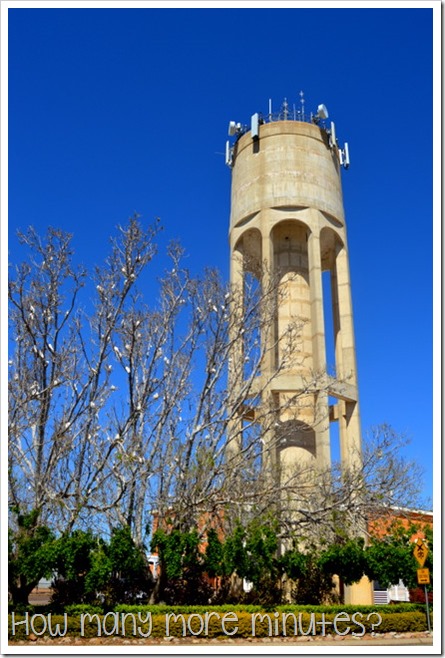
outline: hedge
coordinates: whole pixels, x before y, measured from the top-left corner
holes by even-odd
[[[416,612],[425,612],[425,604],[419,603],[398,603],[389,606],[363,605],[348,605],[344,604],[328,605],[311,605],[289,604],[274,605],[269,608],[259,605],[245,604],[230,604],[201,606],[195,605],[134,605],[121,604],[114,607],[112,611],[121,612],[150,612],[153,614],[180,613],[185,614],[200,613],[204,614],[206,611],[227,612],[245,612],[252,613],[264,611],[295,612],[333,613],[334,614],[345,611],[351,614],[355,612],[369,613],[383,609],[387,613]]]
[[[98,614],[104,614],[108,611],[130,613],[145,613],[150,612],[154,614],[178,613],[185,614],[199,613],[203,614],[207,611],[226,612],[245,612],[252,613],[264,611],[332,613],[347,612],[351,613],[360,612],[368,614],[378,609],[393,613],[425,611],[425,603],[398,603],[387,606],[363,605],[311,605],[289,604],[273,605],[269,607],[265,606],[249,604],[230,604],[201,606],[195,605],[168,605],[162,604],[140,605],[119,604],[106,611],[100,606],[89,604],[73,604],[62,607],[56,607],[52,604],[40,605],[15,606],[12,604],[8,604],[8,612],[36,614],[62,614],[66,612],[68,616],[79,615],[83,613]]]
[[[190,614],[172,613],[150,615],[146,612],[133,613],[111,612],[104,615],[78,615],[72,616],[35,614],[26,616],[20,615],[9,615],[9,638],[13,641],[29,639],[30,633],[36,636],[55,637],[64,635],[89,638],[101,636],[111,636],[140,638],[147,637],[162,638],[166,636],[213,638],[279,637],[285,634],[289,637],[305,635],[352,634],[360,636],[367,632],[414,632],[427,630],[427,622],[425,612],[387,612],[373,607],[372,613],[359,612],[355,610],[352,614],[344,609],[340,612],[321,613],[297,612],[293,613],[276,610],[275,612],[249,612],[234,610],[224,612],[207,610]],[[14,621],[14,635],[12,635],[12,621]]]

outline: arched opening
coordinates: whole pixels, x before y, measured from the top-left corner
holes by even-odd
[[[337,255],[344,245],[337,233],[334,230],[324,227],[320,233],[320,249],[322,273],[324,310],[325,326],[326,354],[326,361],[329,373],[334,376],[337,374],[338,366],[337,362],[340,336],[340,317],[338,301],[337,266]]]
[[[248,229],[239,239],[235,248],[234,258],[238,260],[238,266],[240,270],[241,284],[241,321],[239,325],[239,334],[238,339],[242,345],[242,352],[244,379],[261,374],[261,350],[262,346],[261,325],[262,279],[262,242],[260,230],[254,229]]]
[[[323,303],[325,330],[326,361],[328,374],[334,377],[338,376],[338,353],[341,348],[340,317],[338,298],[337,265],[337,255],[343,247],[343,243],[336,232],[330,228],[324,227],[320,234],[320,251],[322,271]],[[329,395],[328,401],[330,413],[330,438],[331,462],[339,462],[341,458],[339,423],[339,399]]]
[[[275,368],[281,368],[285,362],[287,371],[310,372],[313,366],[311,324],[311,296],[309,280],[308,243],[309,228],[297,220],[285,220],[272,227],[271,238],[273,246],[273,271],[278,283],[275,326],[276,349],[275,354]]]

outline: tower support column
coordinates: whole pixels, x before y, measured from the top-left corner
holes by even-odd
[[[338,252],[336,258],[336,292],[338,307],[339,328],[340,338],[337,352],[338,376],[345,379],[347,383],[357,388],[357,380],[352,308],[348,261],[346,250],[343,246]],[[346,467],[359,467],[361,463],[361,432],[358,400],[348,401],[342,400],[340,404],[339,422],[340,426],[340,436],[342,464]]]
[[[322,273],[320,247],[320,239],[318,231],[310,231],[308,239],[308,254],[309,280],[311,295],[311,315],[313,362],[315,379],[320,379],[324,376],[326,369],[325,324],[324,319]],[[315,399],[314,428],[316,432],[317,464],[320,469],[327,469],[330,465],[330,440],[328,395],[327,391],[320,388]]]

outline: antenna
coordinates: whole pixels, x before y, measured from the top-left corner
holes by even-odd
[[[338,153],[339,161],[340,165],[347,169],[349,168],[350,164],[349,147],[347,142],[345,142],[344,147],[343,149],[338,148]]]
[[[325,105],[323,104],[319,104],[317,110],[317,115],[316,115],[318,118],[323,120],[328,118],[329,116],[328,111]]]
[[[334,122],[331,121],[330,141],[330,146],[331,148],[335,148],[337,145],[336,134],[335,130],[335,126]]]
[[[272,121],[272,99],[269,99],[269,121]]]
[[[345,153],[344,165],[345,169],[349,168],[350,164],[349,151],[349,147],[347,142],[345,142],[344,147],[344,155]]]
[[[288,105],[287,100],[285,97],[283,104],[283,114],[284,120],[287,120],[288,118]]]
[[[256,113],[255,114],[251,116],[251,136],[254,140],[259,138],[259,115],[260,114]]]
[[[305,117],[304,108],[305,101],[304,98],[304,92],[301,90],[299,93],[300,97],[301,107],[301,120],[304,121],[304,115]]]
[[[228,134],[229,136],[233,136],[241,131],[242,128],[241,123],[237,123],[234,121],[230,121],[229,124]]]
[[[233,150],[234,149],[230,148],[230,144],[229,140],[226,141],[225,156],[225,164],[230,167],[232,166],[233,154]]]

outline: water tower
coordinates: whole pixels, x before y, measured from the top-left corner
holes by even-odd
[[[229,125],[229,140],[226,146],[226,162],[232,169],[230,230],[231,284],[242,288],[246,277],[272,276],[278,280],[276,308],[273,330],[267,334],[272,346],[261,368],[261,377],[267,383],[262,394],[262,404],[271,404],[278,410],[277,435],[268,438],[273,458],[283,472],[306,465],[313,466],[313,472],[329,470],[331,461],[330,424],[338,420],[341,464],[346,468],[361,463],[361,439],[347,238],[341,186],[341,169],[349,167],[349,150],[346,142],[341,148],[337,139],[334,122],[329,121],[327,108],[321,104],[313,114],[306,113],[303,93],[296,108],[284,101],[278,113],[273,112],[271,100],[267,115],[254,114],[248,126],[232,121]],[[298,348],[293,359],[281,368],[282,350],[280,336],[295,319],[301,322]],[[334,363],[327,363],[326,331],[330,333]],[[357,601],[351,587],[349,602]],[[329,306],[329,322],[325,322],[325,310]],[[366,595],[357,598],[369,601],[369,586]],[[288,404],[288,400],[296,400],[294,407]],[[329,300],[323,299],[329,289]]]

